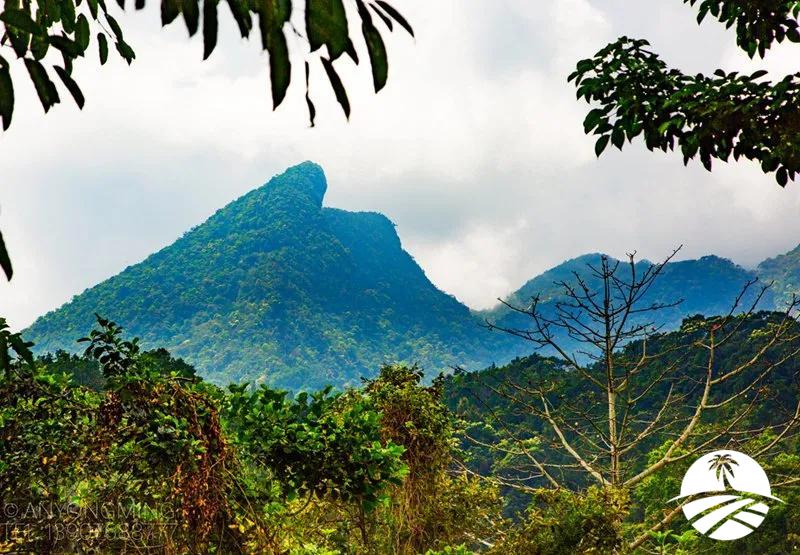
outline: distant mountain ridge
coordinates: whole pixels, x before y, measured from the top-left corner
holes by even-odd
[[[694,260],[682,260],[668,263],[647,294],[642,300],[642,304],[656,303],[669,304],[681,300],[679,305],[657,311],[657,323],[667,330],[677,328],[685,317],[697,314],[710,315],[727,313],[747,282],[758,277],[755,272],[745,269],[726,259],[710,255]],[[569,260],[532,279],[504,300],[513,306],[526,306],[538,293],[541,308],[545,313],[558,302],[564,300],[563,291],[558,282],[572,283],[576,273],[593,289],[600,287],[600,280],[592,276],[589,266],[599,267],[603,254],[592,253]],[[481,313],[484,317],[506,327],[522,327],[527,317],[514,313],[503,304]],[[776,307],[776,296],[770,289],[759,302],[759,308],[769,310]],[[752,288],[743,299],[743,306],[754,303],[758,288]],[[636,262],[637,274],[641,275],[652,262],[643,260]],[[618,275],[623,278],[628,278],[629,270],[621,265]]]
[[[164,347],[196,366],[203,375],[216,382],[255,381],[295,390],[356,384],[362,376],[374,376],[383,362],[419,363],[429,375],[457,366],[474,370],[532,352],[529,344],[481,326],[485,319],[508,325],[524,325],[524,320],[500,307],[487,311],[471,311],[454,297],[437,289],[401,244],[393,223],[381,213],[353,212],[322,206],[328,183],[320,166],[307,162],[290,169],[223,208],[169,246],[78,295],[58,309],[41,317],[23,334],[36,343],[36,352],[80,350],[75,341],[93,326],[95,312],[119,322],[129,334],[141,337],[145,347]],[[756,275],[723,258],[708,256],[700,259],[670,263],[651,294],[653,299],[669,301],[684,297],[685,303],[662,314],[665,329],[676,328],[684,317],[698,313],[707,315],[727,311],[740,288]],[[589,254],[567,261],[530,280],[507,299],[521,305],[541,291],[544,309],[561,295],[552,282],[570,278],[573,271],[585,274],[587,263],[597,263],[601,254]],[[800,254],[765,262],[759,270],[782,279],[786,289],[764,300],[763,308],[770,308],[800,282]]]
[[[668,263],[637,306],[668,305],[657,311],[634,315],[629,320],[628,324],[655,325],[661,331],[677,330],[685,318],[696,315],[715,315],[728,313],[745,285],[757,277],[755,272],[745,269],[726,259],[711,255],[694,260],[682,260]],[[576,274],[595,292],[602,288],[602,281],[591,273],[590,267],[599,268],[603,254],[592,253],[569,260],[532,279],[504,300],[513,307],[529,307],[532,298],[539,294],[538,312],[545,317],[555,318],[557,303],[567,300],[558,282],[575,283]],[[502,328],[525,329],[530,328],[530,318],[501,305],[481,313],[482,317]],[[751,287],[742,298],[737,311],[747,310],[756,302],[760,287]],[[758,310],[773,310],[776,306],[776,295],[769,289],[758,302]],[[562,334],[558,339],[561,347],[570,350],[581,348],[576,342]],[[637,275],[641,276],[653,263],[646,260],[636,262]],[[618,276],[626,281],[630,279],[629,270],[623,262],[618,270]],[[545,348],[537,352],[543,355],[555,355],[555,349]],[[667,306],[679,301],[676,306]],[[609,257],[612,264],[616,260]]]

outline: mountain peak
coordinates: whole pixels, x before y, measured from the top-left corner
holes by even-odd
[[[282,173],[271,178],[264,187],[270,193],[281,193],[291,191],[295,193],[305,194],[317,206],[321,207],[327,188],[327,181],[323,168],[309,160],[289,168]]]
[[[432,373],[457,365],[472,369],[508,359],[494,344],[487,345],[487,332],[458,300],[438,290],[402,246],[393,224],[382,213],[354,212],[321,206],[327,187],[324,172],[318,165],[308,162],[292,167],[218,210],[214,215],[169,246],[77,296],[71,302],[39,319],[24,333],[36,343],[37,353],[79,349],[74,339],[87,335],[93,324],[95,312],[113,319],[131,336],[139,336],[145,348],[163,347],[197,367],[202,376],[221,383],[244,381],[268,382],[277,387],[299,390],[360,383],[361,376],[374,376],[383,363],[418,363]]]

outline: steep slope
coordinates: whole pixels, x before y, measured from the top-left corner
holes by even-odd
[[[774,281],[776,308],[783,308],[786,302],[791,301],[792,295],[800,293],[800,244],[796,248],[784,254],[766,260],[760,263],[756,271],[765,281]]]
[[[225,207],[170,246],[74,298],[71,302],[37,320],[24,334],[36,343],[36,351],[77,350],[75,340],[91,328],[95,311],[116,321],[149,347],[162,346],[195,365],[201,373],[218,382],[258,380],[293,389],[357,383],[362,375],[373,376],[383,362],[418,362],[430,372],[457,365],[475,368],[492,362],[498,346],[490,349],[487,340],[494,339],[459,301],[439,291],[402,247],[393,225],[384,215],[321,208],[327,185],[322,169],[310,162],[291,169]]]

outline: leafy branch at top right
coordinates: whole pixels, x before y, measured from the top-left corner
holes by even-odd
[[[710,171],[714,160],[746,159],[758,162],[765,173],[773,173],[778,183],[783,187],[800,172],[800,73],[789,75],[777,81],[765,80],[766,70],[747,75],[717,69],[713,75],[687,75],[676,69],[671,69],[651,50],[647,41],[622,37],[597,52],[592,58],[581,60],[568,80],[577,86],[577,96],[594,106],[584,120],[584,132],[598,136],[594,150],[599,157],[610,144],[622,149],[625,144],[642,135],[648,150],[672,151],[679,148],[685,164],[698,157],[705,168]],[[763,57],[773,45],[785,41],[800,42],[800,32],[797,19],[800,14],[800,0],[682,0],[699,10],[698,23],[710,16],[736,31],[737,45],[751,57]]]

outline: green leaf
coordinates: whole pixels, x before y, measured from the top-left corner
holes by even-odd
[[[46,36],[44,37],[37,35],[33,35],[31,41],[30,50],[35,60],[42,60],[46,55],[49,49],[50,43]]]
[[[11,123],[14,106],[14,96],[13,83],[10,74],[10,68],[7,62],[0,56],[0,119],[2,119],[2,124],[3,130],[7,130]]]
[[[110,15],[106,13],[105,16],[108,23],[118,42],[123,40],[123,34],[121,29],[118,23],[115,18]]]
[[[332,61],[323,57],[320,59],[333,89],[338,103],[339,103],[348,119],[350,114],[350,106],[346,91],[340,78],[333,65]]]
[[[67,34],[73,34],[76,22],[76,15],[75,6],[72,0],[62,0],[61,4],[61,21],[63,29]]]
[[[56,87],[47,74],[46,70],[42,64],[35,60],[25,57],[24,62],[35,88],[45,112],[48,112],[52,106],[60,101]]]
[[[378,5],[391,17],[399,24],[412,36],[414,36],[414,32],[412,27],[404,17],[392,6],[389,3],[382,0],[377,0],[376,3]]]
[[[78,85],[71,77],[66,70],[58,66],[53,66],[56,72],[72,96],[79,108],[82,109],[84,105],[85,101],[84,97]]]
[[[198,0],[181,0],[181,11],[188,31],[190,36],[194,36],[199,28],[199,11]]]
[[[311,52],[315,51],[325,44],[328,49],[330,59],[334,60],[341,56],[346,50],[349,36],[347,19],[345,9],[342,0],[307,0],[306,7],[306,26]]]
[[[18,30],[37,35],[44,35],[45,33],[41,26],[34,21],[27,12],[16,9],[7,9],[0,14],[0,21],[3,21],[5,24]]]
[[[592,109],[586,117],[584,121],[584,129],[585,133],[588,133],[594,129],[600,122],[605,114],[605,111],[602,109]]]
[[[393,23],[391,19],[382,11],[375,5],[370,4],[370,6],[378,17],[381,19],[390,31],[393,31]]]
[[[28,46],[30,34],[13,28],[7,28],[6,30],[11,42],[11,45],[18,57],[24,57],[28,49]]]
[[[277,108],[285,98],[291,79],[291,66],[286,38],[283,29],[271,31],[267,38],[267,48],[269,55],[271,91],[273,103],[273,109]]]
[[[599,138],[596,143],[595,148],[595,152],[598,157],[601,155],[606,148],[608,144],[610,139],[610,135],[604,135]]]
[[[165,26],[173,22],[180,14],[180,6],[177,0],[162,0],[161,7],[161,18],[162,26]]]
[[[787,171],[785,167],[781,167],[776,174],[776,179],[778,183],[781,187],[785,187],[788,182],[788,175]]]
[[[64,36],[49,36],[48,40],[53,47],[61,51],[66,56],[73,58],[80,56],[82,51],[78,43]]]
[[[84,52],[88,48],[90,40],[90,31],[89,22],[83,14],[80,14],[77,19],[75,33],[75,40]]]
[[[87,0],[88,5],[90,10],[90,13],[93,19],[96,20],[98,16],[98,4],[99,4],[98,0]]]
[[[121,57],[130,65],[135,58],[135,53],[129,45],[123,41],[118,41],[116,44],[116,48]]]
[[[388,58],[384,42],[379,32],[373,23],[370,15],[362,1],[358,0],[357,2],[359,14],[362,20],[362,30],[368,50],[372,71],[374,88],[376,93],[380,91],[385,85],[388,78]]]
[[[203,0],[203,29],[204,51],[204,60],[210,56],[217,44],[218,26],[217,0]]]
[[[241,34],[242,38],[247,38],[252,28],[252,16],[242,0],[227,0],[228,5]]]
[[[97,37],[98,43],[99,57],[101,65],[103,65],[107,62],[109,50],[108,49],[108,44],[107,40],[106,35],[102,33],[98,33]]]
[[[623,146],[625,138],[625,134],[623,128],[617,125],[612,132],[611,139],[612,144],[616,147],[621,150]]]
[[[359,59],[358,54],[352,41],[352,40],[348,39],[348,44],[346,52],[356,65],[360,64],[359,63]]]

